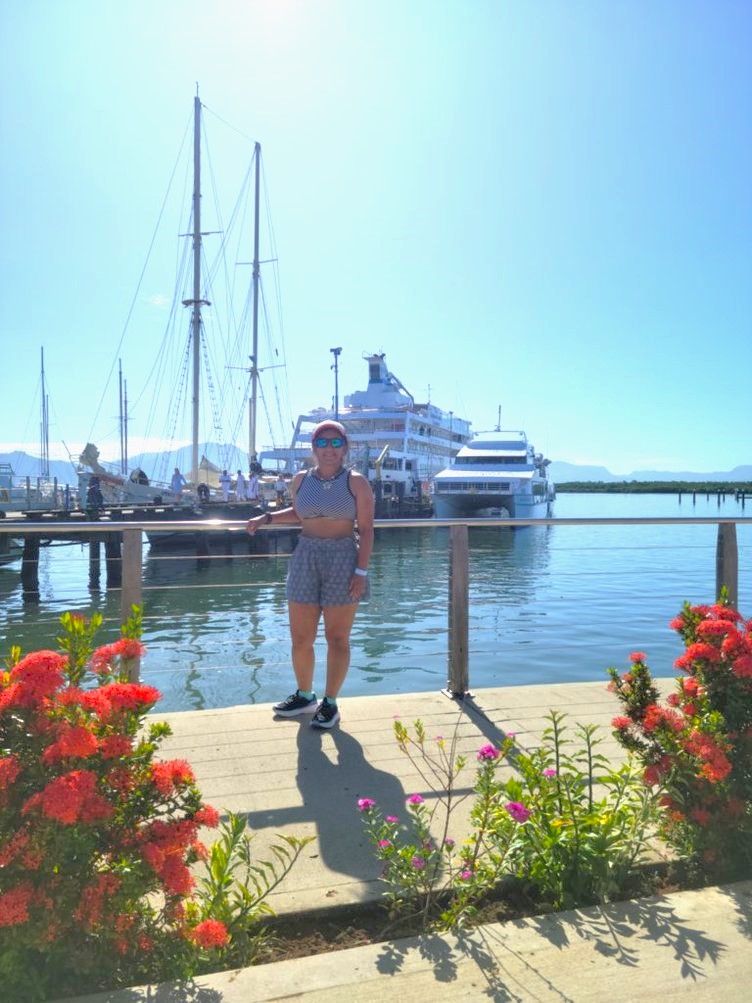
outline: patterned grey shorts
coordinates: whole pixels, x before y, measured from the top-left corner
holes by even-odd
[[[316,605],[320,607],[350,605],[353,601],[348,591],[357,561],[358,551],[355,538],[322,539],[301,535],[291,556],[287,579],[286,592],[288,601]],[[366,587],[363,599],[368,598],[368,581]]]

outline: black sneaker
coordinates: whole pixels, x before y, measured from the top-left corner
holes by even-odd
[[[272,707],[276,715],[283,717],[291,717],[308,713],[312,713],[316,710],[317,704],[317,700],[315,694],[310,698],[302,697],[297,689],[296,692]]]
[[[340,716],[337,705],[324,701],[318,707],[311,721],[311,727],[328,729],[333,727],[340,720]]]

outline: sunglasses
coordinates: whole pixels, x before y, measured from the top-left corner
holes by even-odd
[[[335,448],[342,448],[345,444],[345,440],[341,437],[328,438],[324,437],[319,437],[313,440],[314,446],[318,448],[324,448],[329,445]]]

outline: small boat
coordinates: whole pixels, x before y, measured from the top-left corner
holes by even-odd
[[[323,419],[339,419],[348,430],[349,462],[369,479],[374,489],[378,516],[431,514],[430,484],[435,475],[450,462],[460,448],[470,437],[470,422],[429,402],[420,403],[388,368],[385,353],[363,355],[369,369],[366,389],[344,396],[344,406],[331,409],[319,408],[299,416],[290,448],[261,453],[261,461],[281,463],[291,473],[311,460],[311,431]]]
[[[8,565],[16,561],[20,560],[23,554],[23,541],[4,534],[0,535],[0,566]]]
[[[547,473],[550,461],[535,451],[523,431],[497,430],[478,433],[460,449],[453,461],[435,477],[433,484],[433,505],[436,518],[500,518],[523,519],[545,518],[551,516],[555,497],[555,488]]]

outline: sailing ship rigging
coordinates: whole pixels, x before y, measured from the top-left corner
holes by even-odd
[[[149,469],[154,489],[164,489],[176,458],[175,442],[190,440],[190,458],[186,472],[193,493],[211,470],[236,468],[241,465],[234,443],[238,439],[243,416],[247,412],[248,446],[242,465],[246,470],[258,461],[259,398],[265,407],[260,374],[266,369],[285,369],[284,356],[273,342],[282,338],[281,323],[276,331],[271,330],[272,319],[265,309],[267,342],[265,347],[275,364],[260,365],[260,341],[261,263],[276,266],[274,248],[266,261],[261,262],[261,145],[253,141],[251,165],[246,171],[242,195],[236,201],[227,226],[222,225],[221,211],[217,208],[217,229],[206,228],[206,210],[202,189],[202,137],[205,142],[203,106],[197,92],[193,105],[192,183],[190,224],[181,236],[188,239],[189,251],[179,259],[176,289],[157,359],[146,382],[154,388],[143,437],[148,438],[156,431],[161,459]],[[134,426],[134,414],[130,410],[120,367],[120,476],[108,477],[106,500],[112,503],[147,500],[133,497],[128,469],[128,433]],[[242,248],[249,245],[246,200],[251,201],[253,230],[250,286],[235,281],[236,269],[244,265]],[[190,311],[189,336],[180,357],[176,357],[175,346],[180,340],[174,330],[180,302]],[[282,417],[278,394],[278,421],[265,411],[271,442],[282,442],[288,437],[280,431],[291,424],[291,416]],[[84,480],[93,473],[99,476],[105,466],[96,459],[98,469],[89,463],[97,448],[89,444],[80,459],[91,470],[82,472]],[[213,261],[206,263],[206,241],[209,236],[219,236],[220,247]],[[146,385],[130,408],[135,413],[147,398]],[[180,435],[180,427],[190,411],[190,436]],[[242,369],[248,376],[241,390],[233,373]],[[147,458],[139,454],[132,459],[140,467],[147,466]],[[162,417],[162,432],[155,429],[160,413]],[[212,172],[212,190],[216,193],[216,182]],[[212,454],[208,461],[201,451]]]

